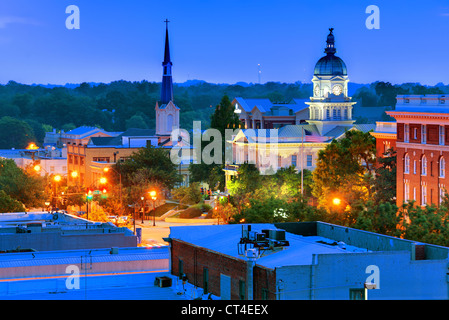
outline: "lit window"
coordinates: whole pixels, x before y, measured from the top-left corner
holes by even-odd
[[[404,164],[404,173],[408,174],[410,169],[410,158],[408,154],[405,155]]]
[[[409,185],[408,181],[405,181],[404,186],[404,201],[406,202],[410,200],[409,197]]]
[[[296,167],[297,165],[297,157],[296,155],[292,155],[291,162],[292,165]]]
[[[421,170],[421,175],[426,176],[427,174],[427,159],[425,155],[422,157]]]
[[[312,166],[312,155],[307,155],[307,166],[310,167]]]
[[[421,205],[424,206],[427,204],[427,187],[426,185],[422,185],[422,190]]]
[[[426,143],[427,138],[426,125],[422,125],[421,133],[422,141],[423,144],[427,144]]]
[[[439,166],[439,176],[440,178],[444,178],[445,176],[445,160],[442,156],[440,159]]]
[[[445,131],[444,133],[445,129],[444,126],[439,126],[439,143],[440,145],[444,145],[445,135]]]
[[[439,201],[440,205],[442,203],[446,193],[445,188],[444,186],[440,186],[439,189]]]
[[[409,142],[410,135],[409,130],[409,124],[405,124],[404,127],[404,142]]]

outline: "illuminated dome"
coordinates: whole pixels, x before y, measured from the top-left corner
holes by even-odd
[[[320,59],[317,63],[314,70],[314,75],[321,76],[343,75],[346,76],[347,74],[347,69],[345,64],[342,59],[332,54],[328,54]]]
[[[335,56],[336,50],[334,45],[335,39],[333,33],[333,28],[330,28],[330,33],[327,38],[327,45],[325,50],[326,56],[322,57],[317,63],[314,70],[314,75],[319,76],[325,76],[340,75],[347,76],[347,69],[345,64],[341,58]]]

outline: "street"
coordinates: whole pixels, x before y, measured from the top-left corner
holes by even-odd
[[[141,220],[136,220],[136,228],[142,228],[142,244],[155,245],[168,244],[162,239],[169,236],[171,226],[178,226],[201,225],[205,225],[216,224],[209,222],[202,222],[201,219],[195,219],[194,218],[195,222],[189,223],[177,223],[161,221],[156,221],[153,227],[153,220],[144,220],[143,225]]]

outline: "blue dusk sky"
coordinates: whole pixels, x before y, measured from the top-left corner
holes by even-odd
[[[346,63],[350,82],[367,83],[379,80],[393,83],[416,82],[431,85],[441,82],[449,84],[449,0],[418,1],[388,0],[377,1],[357,0],[257,0],[56,0],[0,0],[0,83],[4,84],[11,80],[27,84],[57,84],[91,82],[109,82],[117,80],[161,82],[165,29],[164,19],[169,19],[170,42],[174,82],[181,82],[196,79],[214,83],[258,82],[258,63],[261,67],[261,82],[275,81],[291,83],[298,81],[310,83],[315,63],[324,55],[325,40],[331,26],[334,30],[337,53]],[[80,30],[66,29],[66,8],[70,5],[77,5],[80,11]],[[365,22],[370,15],[365,11],[370,4],[379,7],[380,29],[367,29]]]

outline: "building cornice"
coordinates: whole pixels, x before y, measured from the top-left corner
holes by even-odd
[[[401,119],[416,119],[423,120],[427,119],[432,120],[449,120],[449,113],[439,113],[417,112],[395,111],[386,111],[386,115],[387,114],[395,118],[396,120]]]
[[[375,132],[370,132],[370,134],[376,138],[383,139],[395,139],[396,141],[397,135],[396,133]]]
[[[412,149],[416,149],[434,151],[449,151],[449,145],[431,144],[423,144],[417,143],[401,142],[397,141],[396,144],[397,148]]]

